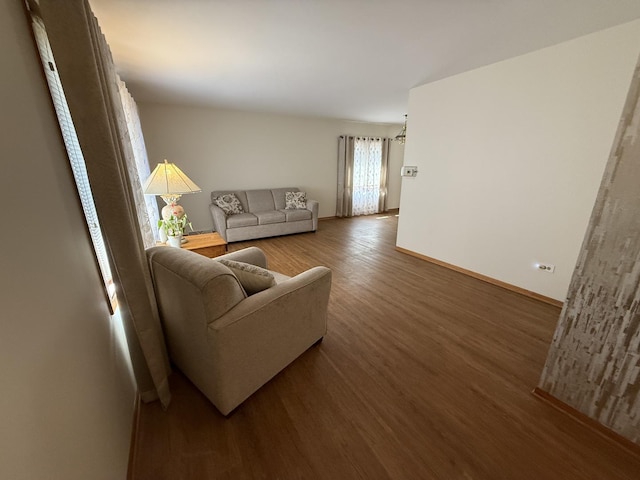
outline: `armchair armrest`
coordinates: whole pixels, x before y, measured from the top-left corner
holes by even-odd
[[[303,310],[309,310],[326,311],[326,305],[330,292],[332,273],[328,267],[318,266],[312,268],[270,288],[250,296],[224,315],[210,324],[210,329],[220,331],[232,324],[250,321],[251,315],[259,311],[261,317],[268,315],[267,311],[272,310],[276,317],[274,321],[279,317],[283,318],[288,317],[295,318],[301,316]],[[316,305],[318,299],[320,304]]]

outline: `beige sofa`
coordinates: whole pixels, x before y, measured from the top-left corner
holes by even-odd
[[[210,207],[214,228],[227,242],[231,242],[298,233],[316,231],[318,226],[318,220],[319,202],[307,198],[305,209],[286,209],[285,192],[299,192],[297,187],[271,189],[214,191],[210,194],[212,202]],[[236,194],[244,213],[232,214],[227,216],[223,210],[214,203],[214,199],[222,195]]]
[[[171,361],[200,389],[222,414],[227,415],[241,403],[312,345],[322,339],[326,331],[327,308],[331,285],[331,271],[325,267],[314,267],[292,278],[271,271],[276,285],[249,296],[232,270],[218,261],[222,259],[239,261],[266,269],[267,263],[263,251],[253,247],[211,259],[183,249],[163,247],[151,247],[147,252],[160,314]]]

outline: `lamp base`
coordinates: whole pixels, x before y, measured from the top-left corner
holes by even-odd
[[[184,209],[181,205],[173,203],[175,204],[169,204],[165,205],[162,209],[161,214],[163,220],[169,220],[172,215],[175,215],[179,219],[183,217],[185,212],[184,213]]]

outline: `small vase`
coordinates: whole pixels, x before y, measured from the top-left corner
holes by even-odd
[[[180,236],[168,236],[167,244],[172,247],[181,248],[182,239],[182,235],[178,235]]]
[[[168,238],[168,236],[166,231],[164,228],[160,228],[158,231],[160,244],[161,243],[166,243]]]

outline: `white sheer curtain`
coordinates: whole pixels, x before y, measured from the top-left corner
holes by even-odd
[[[133,152],[133,159],[126,159],[129,166],[132,185],[134,191],[138,218],[145,248],[155,245],[155,240],[158,236],[158,223],[159,217],[157,201],[155,196],[142,194],[141,186],[151,173],[137,108],[135,101],[129,92],[124,82],[118,78],[118,87],[126,121],[127,128]],[[134,166],[129,162],[133,160]]]
[[[354,145],[353,191],[353,216],[377,213],[379,206],[382,153],[382,139],[378,138],[357,138]]]
[[[381,138],[341,136],[339,142],[338,169],[338,191],[336,216],[343,217],[372,214],[386,211],[386,206],[388,171],[388,161],[389,139]]]

